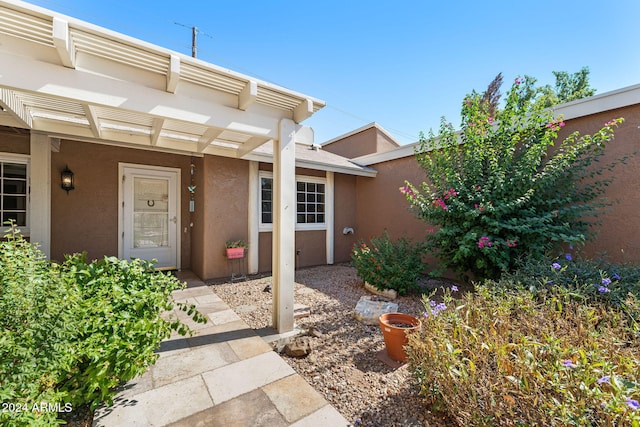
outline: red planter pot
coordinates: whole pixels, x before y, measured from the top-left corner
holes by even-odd
[[[393,360],[400,362],[407,362],[407,356],[404,347],[408,342],[407,333],[420,330],[420,320],[416,317],[401,313],[387,313],[380,316],[379,322],[383,335],[388,356]]]
[[[243,258],[244,256],[245,248],[241,247],[236,247],[238,248],[226,248],[226,255],[228,259],[234,259]]]

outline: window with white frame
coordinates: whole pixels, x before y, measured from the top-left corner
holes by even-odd
[[[299,229],[322,229],[326,228],[326,179],[317,177],[301,176],[296,176],[296,227]],[[271,172],[260,172],[260,224],[262,229],[269,229],[273,221],[273,177]]]
[[[24,228],[28,226],[28,165],[27,161],[12,160],[0,158],[0,213],[2,220],[2,227],[6,226],[5,222],[10,221],[14,221],[15,225]]]

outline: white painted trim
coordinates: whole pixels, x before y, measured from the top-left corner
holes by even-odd
[[[30,183],[30,206],[29,219],[30,236],[31,242],[38,242],[40,250],[49,258],[51,254],[51,147],[50,137],[36,132],[31,132],[30,141],[31,172]]]
[[[334,213],[335,205],[334,200],[335,196],[334,186],[335,178],[333,172],[327,172],[325,199],[325,220],[327,225],[326,232],[326,262],[330,265],[334,263],[334,234],[335,224]]]
[[[122,259],[124,252],[123,244],[124,222],[124,199],[123,176],[125,168],[145,169],[151,171],[160,171],[176,173],[176,215],[177,219],[176,252],[176,269],[181,270],[181,251],[182,229],[182,221],[181,214],[182,210],[181,195],[181,187],[182,169],[177,168],[139,164],[118,162],[118,216],[118,258]]]
[[[249,274],[256,274],[259,269],[259,248],[260,216],[260,189],[259,162],[249,161],[249,168],[248,211],[248,270]]]

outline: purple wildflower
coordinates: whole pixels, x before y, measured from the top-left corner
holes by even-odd
[[[559,263],[555,262],[552,265],[552,267],[556,270],[557,270],[561,269],[561,265]]]
[[[607,278],[603,278],[602,281],[602,285],[606,285],[604,286],[611,284],[611,279]]]
[[[454,292],[458,292],[458,287],[456,285],[452,285],[451,287],[451,291]]]
[[[572,260],[572,258],[571,254],[567,253],[565,256],[566,259],[570,261]]]
[[[610,290],[605,286],[601,286],[603,285],[599,286],[598,291],[598,292],[603,293],[609,292]]]
[[[577,367],[578,365],[574,363],[571,359],[568,359],[562,362],[563,367],[564,366],[572,369]]]
[[[610,384],[610,377],[609,375],[605,375],[597,380],[597,384],[601,384],[605,383]]]
[[[625,402],[631,409],[635,410],[640,409],[640,403],[636,400],[629,398],[627,398]]]
[[[614,273],[612,277],[616,280],[620,280],[621,277],[620,277],[618,273]]]

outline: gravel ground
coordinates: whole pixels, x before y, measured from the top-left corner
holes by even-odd
[[[313,352],[305,358],[282,357],[355,426],[449,426],[455,424],[442,415],[431,411],[420,396],[407,364],[395,369],[379,359],[378,354],[385,347],[380,327],[364,325],[353,318],[354,307],[362,295],[370,295],[365,289],[354,268],[344,265],[316,267],[297,271],[294,288],[295,302],[311,307],[311,316],[297,320],[297,326],[304,328],[313,327],[321,332],[322,336],[313,339]],[[235,283],[211,284],[213,291],[221,298],[252,328],[259,329],[271,325],[272,293],[263,291],[271,282],[271,277],[263,277]],[[419,316],[424,311],[418,294],[396,299],[400,312]],[[426,286],[439,286],[441,282],[428,280],[423,282]]]

